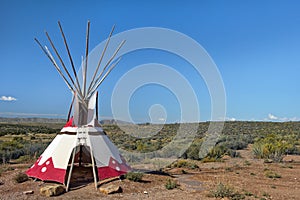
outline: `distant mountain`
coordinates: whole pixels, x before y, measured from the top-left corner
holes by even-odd
[[[66,119],[52,118],[10,118],[0,117],[0,123],[66,123]],[[124,125],[127,124],[131,124],[131,123],[119,120],[111,119],[106,119],[104,120],[100,120],[100,124],[104,125],[107,124],[120,124]]]
[[[0,117],[0,123],[66,123],[66,121],[65,119],[53,118],[10,118]]]
[[[132,123],[120,120],[110,119],[104,119],[106,120],[102,120],[101,119],[100,124],[105,125],[103,124],[108,124],[109,126],[109,124],[113,125],[118,124],[124,125],[128,124],[132,124]]]

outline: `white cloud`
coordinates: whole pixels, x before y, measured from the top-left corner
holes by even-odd
[[[13,97],[9,96],[2,96],[0,99],[0,100],[5,101],[16,101],[17,99]]]
[[[293,117],[291,118],[285,117],[281,118],[278,119],[281,121],[300,121],[300,118],[298,117]]]
[[[165,121],[165,118],[158,118],[159,121]]]
[[[290,117],[292,118],[286,117],[278,117],[272,114],[268,114],[268,118],[265,120],[277,121],[281,122],[292,121],[300,121],[300,118],[298,117]]]
[[[268,119],[271,120],[278,120],[278,117],[270,113],[269,115],[268,113]]]
[[[236,118],[232,117],[226,117],[226,121],[236,121]]]

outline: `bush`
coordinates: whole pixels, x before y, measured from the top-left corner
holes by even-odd
[[[188,158],[193,160],[197,160],[201,159],[199,157],[199,151],[203,141],[203,140],[198,138],[193,141],[193,142],[187,150],[184,155],[185,155],[187,159]]]
[[[265,172],[265,176],[269,178],[281,178],[281,175],[280,175],[273,171],[268,170]]]
[[[171,179],[168,179],[165,185],[166,189],[170,190],[176,188],[177,188],[178,185],[177,182]]]
[[[206,158],[218,161],[219,160],[226,154],[228,150],[225,146],[221,145],[216,145],[218,146],[213,147],[209,152],[206,157]]]
[[[244,197],[246,196],[237,192],[235,192],[233,188],[227,185],[222,184],[224,183],[219,183],[216,187],[216,189],[211,191],[210,196],[217,198],[224,198],[226,197],[231,199],[232,200],[238,200],[246,198]]]
[[[14,179],[16,183],[20,183],[24,182],[28,180],[28,176],[26,174],[22,173],[19,172],[14,178]]]
[[[144,174],[139,172],[128,172],[125,176],[125,178],[132,181],[137,182],[141,181]]]
[[[20,163],[26,163],[26,162],[35,160],[35,158],[29,155],[23,155],[25,156],[21,156],[16,160],[15,161],[15,162]]]
[[[201,160],[203,163],[211,162],[215,162],[220,161],[214,158],[206,157]]]
[[[272,134],[268,134],[265,138],[261,138],[257,139],[253,146],[252,150],[255,157],[260,158],[267,159],[271,159],[276,162],[280,162],[285,154],[298,154],[297,141],[296,136],[294,135],[287,135],[285,136]]]
[[[253,137],[254,136],[246,134],[248,135],[239,134],[241,135],[229,135],[223,136],[218,140],[217,144],[225,146],[228,149],[235,150],[239,150],[244,149],[249,145],[247,144],[253,143]]]
[[[20,137],[15,137],[10,141],[8,141],[0,142],[0,164],[3,163],[7,163],[12,159],[20,159],[20,161],[27,161],[40,155],[48,145],[48,142],[43,142],[41,141],[37,142],[33,142],[25,140]],[[22,158],[21,159],[22,156],[26,156]]]
[[[175,161],[175,162],[168,166],[168,167],[173,168],[185,168],[194,169],[198,169],[199,167],[198,165],[194,163],[187,160],[183,160],[182,159]]]
[[[0,177],[2,173],[8,171],[12,171],[16,169],[8,165],[1,165],[0,168]]]
[[[214,197],[218,198],[231,197],[234,193],[233,188],[227,185],[222,184],[224,183],[219,183],[216,187],[216,189],[212,191],[211,190],[211,195]]]

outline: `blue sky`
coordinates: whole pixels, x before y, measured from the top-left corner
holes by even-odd
[[[71,94],[47,58],[38,47],[32,38],[37,37],[43,43],[47,43],[44,30],[48,31],[55,41],[59,49],[65,54],[57,23],[58,19],[61,21],[68,40],[75,63],[80,63],[85,47],[85,33],[87,20],[91,20],[90,48],[94,47],[108,36],[113,24],[116,24],[115,34],[134,28],[149,27],[162,27],[175,30],[187,35],[195,40],[204,47],[216,64],[223,79],[227,100],[226,107],[228,119],[245,120],[272,120],[277,121],[300,120],[300,15],[300,3],[296,1],[170,1],[62,1],[0,1],[0,52],[1,58],[0,77],[0,116],[66,117],[71,99]],[[115,84],[122,75],[137,65],[154,62],[168,64],[181,73],[189,80],[200,102],[201,121],[209,120],[211,111],[210,97],[204,82],[185,61],[167,53],[148,50],[126,56],[99,89],[100,95],[100,115],[104,117],[111,117],[110,98]],[[148,110],[151,105],[158,104],[164,105],[168,115],[167,121],[171,122],[178,121],[180,114],[179,104],[174,95],[165,88],[154,85],[148,85],[137,90],[130,101],[130,111],[135,121],[140,122],[149,121]]]

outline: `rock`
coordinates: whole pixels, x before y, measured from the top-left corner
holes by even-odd
[[[148,194],[148,192],[146,191],[142,192],[145,194]]]
[[[224,155],[222,158],[222,160],[229,160],[231,157],[227,155]]]
[[[285,162],[294,162],[294,156],[288,155],[284,157],[283,157],[282,161]]]
[[[265,158],[264,163],[273,163],[273,160],[271,159],[266,159]]]
[[[23,194],[28,195],[29,194],[33,194],[35,192],[32,190],[27,190],[29,191],[24,191]]]
[[[57,196],[64,193],[65,191],[65,187],[61,185],[55,185],[53,186],[46,186],[40,189],[40,194],[48,197],[55,196]]]
[[[99,189],[99,191],[105,194],[121,193],[122,192],[122,188],[120,186],[116,185],[110,185],[106,186],[101,186]]]

